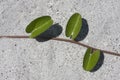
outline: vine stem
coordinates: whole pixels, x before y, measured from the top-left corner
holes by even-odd
[[[109,51],[96,48],[93,47],[80,42],[79,42],[72,40],[61,38],[52,38],[51,40],[61,41],[73,43],[79,45],[80,45],[87,48],[92,48],[94,50],[99,50],[104,53],[117,56],[120,56],[120,53],[117,53]],[[14,35],[16,36],[0,36],[0,38],[29,38],[29,36],[26,36],[22,35],[24,36],[18,35]]]

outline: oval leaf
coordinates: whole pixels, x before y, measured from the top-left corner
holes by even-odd
[[[40,17],[34,20],[26,27],[26,31],[27,33],[31,33],[35,28],[39,27],[37,23],[39,23],[39,25],[42,25],[46,22],[52,19],[51,18],[50,16],[43,16],[41,17]],[[36,27],[36,25],[37,25],[37,26]]]
[[[48,20],[50,21],[46,21],[44,24],[40,25],[39,23],[36,24],[37,28],[35,28],[32,32],[30,36],[30,38],[32,38],[36,37],[45,31],[50,27],[51,27],[52,23],[53,25],[53,20]]]
[[[69,37],[73,39],[75,39],[80,31],[82,26],[82,19],[80,14],[78,13],[76,13],[72,15],[69,20],[66,27],[66,31],[65,32],[67,37]]]
[[[83,62],[83,67],[86,71],[90,71],[94,68],[98,61],[100,57],[100,50],[97,50],[92,53],[92,49],[90,48],[88,48],[85,54]]]

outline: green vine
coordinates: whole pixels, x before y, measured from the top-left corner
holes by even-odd
[[[101,52],[112,55],[119,56],[120,56],[120,54],[118,53],[113,52],[100,49],[92,47],[83,43],[76,41],[75,40],[78,35],[81,31],[82,25],[82,18],[80,14],[78,13],[76,13],[72,15],[68,21],[67,26],[66,24],[66,29],[65,33],[66,37],[70,37],[70,39],[56,38],[58,37],[54,38],[50,38],[50,40],[54,40],[68,42],[83,46],[84,47],[88,48],[85,53],[85,55],[83,61],[83,69],[87,71],[92,71],[95,67],[99,61],[101,53]],[[30,23],[26,28],[26,32],[29,33],[31,33],[30,36],[26,36],[22,35],[24,36],[19,35],[11,36],[0,36],[0,38],[25,38],[32,39],[32,38],[34,39],[46,31],[53,25],[53,21],[51,17],[49,16],[44,16],[37,18]],[[48,37],[42,37],[40,38],[44,38],[44,39]]]

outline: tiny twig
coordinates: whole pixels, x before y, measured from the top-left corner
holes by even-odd
[[[13,36],[0,36],[0,38],[29,38],[29,36],[24,36],[17,35]]]
[[[68,42],[72,43],[83,46],[83,47],[92,48],[94,50],[99,50],[107,54],[118,56],[120,56],[120,53],[117,53],[109,51],[96,48],[90,46],[76,41],[67,39],[59,38],[53,38],[50,40],[54,40],[61,41]],[[0,38],[29,38],[29,36],[21,36],[17,35],[19,36],[0,36]]]

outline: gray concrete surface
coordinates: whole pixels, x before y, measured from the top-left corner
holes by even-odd
[[[0,39],[0,80],[119,80],[120,78],[120,57],[109,55],[104,54],[105,58],[102,67],[95,72],[87,72],[83,70],[82,65],[83,56],[86,49],[86,48],[77,45],[64,42],[53,41],[41,42],[37,42],[36,40],[28,39]],[[89,27],[89,33],[85,39],[82,42],[91,46],[120,53],[120,0],[0,0],[0,35],[28,35],[25,31],[26,25],[32,20],[37,17],[45,15],[50,15],[54,19],[55,23],[59,23],[63,28],[63,32],[62,33],[59,37],[66,38],[64,33],[65,29],[65,26],[69,18],[74,12],[78,12],[81,13],[82,17],[86,19],[88,23]]]

